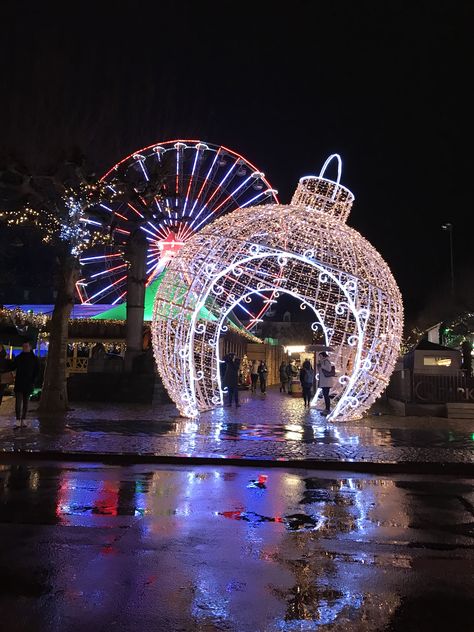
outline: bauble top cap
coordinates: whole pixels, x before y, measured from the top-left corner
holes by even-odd
[[[328,157],[321,170],[319,176],[305,176],[300,179],[298,185],[291,202],[292,205],[305,206],[328,213],[344,222],[346,221],[355,198],[351,191],[340,184],[342,165],[341,157],[337,154],[333,154]],[[335,158],[338,160],[338,173],[337,182],[323,177],[326,170],[330,162]]]

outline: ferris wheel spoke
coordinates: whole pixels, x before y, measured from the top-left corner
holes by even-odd
[[[93,279],[110,273],[116,270],[122,269],[127,267],[126,263],[119,265],[94,274],[92,274],[90,278]]]
[[[260,193],[249,200],[243,204],[240,205],[240,208],[244,208],[255,202],[263,196],[264,196],[266,192],[260,192]]]
[[[140,231],[141,229],[144,233],[145,232],[150,235],[156,239],[157,234],[153,232],[143,226],[140,226]]]
[[[153,231],[154,231],[157,236],[160,234],[160,229],[156,225],[149,221],[148,220],[147,224],[152,230]]]
[[[118,217],[123,220],[128,222],[128,218],[123,215],[120,213],[116,211],[115,210],[114,214],[117,218]]]
[[[84,283],[85,279],[86,278],[80,278],[75,284],[76,290],[80,300],[81,304],[84,304],[87,299],[87,294],[84,290],[84,297],[82,287],[86,286],[88,284]]]
[[[242,183],[230,194],[214,209],[210,209],[210,213],[217,216],[218,212],[226,203],[231,202],[235,199],[235,195],[239,192],[252,177],[250,176]],[[195,232],[199,229],[204,222],[208,220],[208,215],[203,220],[194,227]],[[238,206],[238,204],[235,205]]]
[[[142,171],[147,182],[148,180],[149,182],[149,177],[147,172],[146,169],[144,162],[140,160],[139,163]]]
[[[118,284],[126,280],[127,276],[125,275],[123,276],[107,286],[103,288],[89,298],[88,301],[91,301],[101,295],[102,295],[112,288],[116,286]]]
[[[212,200],[218,193],[224,183],[230,175],[235,167],[238,163],[237,159],[232,166],[228,171],[215,190],[207,201],[203,206],[191,224],[192,228],[197,220],[208,206]]]
[[[181,190],[181,181],[182,177],[180,172],[183,170],[183,153],[186,147],[186,144],[181,142],[177,142],[174,146],[176,150],[176,179],[175,177],[176,185],[176,206],[178,206],[178,201],[180,196]]]
[[[220,149],[216,152],[213,162],[212,160],[212,162],[211,166],[204,180],[200,190],[193,205],[191,212],[191,216],[194,212],[195,208],[198,203],[200,197],[206,185],[210,182],[211,174],[214,168],[218,158],[219,157]]]
[[[185,201],[183,208],[183,218],[186,214],[186,210],[194,178],[194,174],[196,169],[196,167],[200,152],[198,148],[196,146],[195,151],[195,158],[194,158],[192,170],[187,190]]]
[[[252,178],[252,176],[250,176],[244,180],[236,189],[225,198],[223,202],[220,202],[218,206],[211,211],[215,214],[228,202],[228,201],[233,199],[237,193],[243,189],[242,193],[243,191],[244,193],[246,189],[244,188],[247,183],[249,183]]]
[[[163,210],[156,196],[155,195],[154,200],[160,214],[163,214]]]
[[[184,227],[185,228],[180,227],[178,231],[178,237],[179,237],[184,240],[188,239],[195,231],[193,230],[189,224]]]
[[[89,257],[83,257],[79,260],[81,264],[81,265],[94,264],[101,260],[107,260],[107,259],[120,257],[123,256],[119,253],[114,253],[116,254],[111,254],[101,255]]]
[[[139,211],[129,202],[128,201],[127,205],[130,209],[142,219],[144,218],[144,215]]]
[[[117,297],[112,303],[112,305],[116,305],[119,302],[126,296],[127,292],[125,291]]]

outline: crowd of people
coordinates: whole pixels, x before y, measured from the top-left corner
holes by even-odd
[[[331,404],[330,391],[334,387],[335,367],[331,364],[327,352],[320,352],[316,372],[309,360],[305,360],[300,368],[295,363],[282,361],[279,368],[280,388],[280,393],[292,394],[295,379],[299,378],[304,406],[309,407],[316,388],[320,388],[324,399],[325,407],[322,415],[329,415]],[[224,357],[221,378],[222,387],[227,391],[227,406],[231,406],[234,402],[236,407],[240,407],[239,398],[239,377],[241,373],[241,359],[237,357],[235,353],[229,353]],[[268,368],[264,360],[259,361],[253,360],[250,367],[250,391],[256,394],[258,387],[263,395],[267,389]]]
[[[235,403],[236,407],[240,407],[239,398],[240,370],[241,360],[237,357],[235,353],[228,353],[223,360],[223,372],[221,376],[222,387],[227,390],[228,398],[228,407]],[[252,393],[257,392],[257,385],[259,384],[261,393],[265,395],[267,384],[268,368],[264,360],[260,361],[254,360],[251,365],[250,370],[250,380],[251,378],[250,388]]]
[[[9,380],[14,381],[15,403],[16,418],[18,427],[23,427],[27,414],[29,400],[39,373],[39,364],[38,359],[32,351],[30,343],[25,341],[21,353],[12,359],[8,359],[4,347],[0,343],[0,405]],[[331,406],[330,392],[334,385],[335,370],[326,352],[320,352],[317,367],[317,374],[309,360],[305,360],[300,369],[294,362],[282,362],[279,368],[280,392],[292,394],[295,378],[299,378],[304,406],[309,408],[316,386],[320,388],[324,399],[325,409],[322,414],[329,415]],[[241,380],[241,359],[234,353],[230,353],[225,356],[222,364],[221,381],[223,387],[227,392],[227,405],[239,407],[239,387]],[[268,368],[266,362],[254,360],[250,366],[250,389],[252,393],[256,393],[258,388],[263,395],[267,392]]]
[[[292,394],[293,383],[294,379],[298,376],[301,387],[302,396],[305,407],[309,407],[316,388],[320,388],[324,399],[325,408],[322,414],[326,415],[330,413],[331,400],[330,397],[330,391],[334,387],[335,367],[331,364],[327,352],[320,352],[316,372],[309,359],[305,360],[300,368],[290,362],[286,363],[282,362],[279,369],[280,377],[280,392]]]

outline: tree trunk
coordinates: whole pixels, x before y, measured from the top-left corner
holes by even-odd
[[[66,372],[68,329],[69,321],[74,301],[75,284],[79,277],[79,265],[76,257],[69,254],[60,258],[59,269],[59,275],[56,300],[52,317],[47,360],[39,409],[42,412],[61,412],[66,410],[68,402],[67,395],[67,379]]]
[[[142,232],[137,230],[128,243],[126,257],[129,264],[127,282],[127,307],[126,338],[125,371],[132,371],[134,359],[143,352],[143,345],[144,304],[146,284],[146,260],[148,243]]]

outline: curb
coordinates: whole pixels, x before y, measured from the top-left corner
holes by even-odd
[[[293,460],[280,458],[274,460],[270,459],[250,457],[200,456],[172,456],[149,454],[81,452],[67,451],[35,451],[13,450],[0,452],[0,461],[7,462],[30,461],[96,462],[109,465],[162,464],[178,466],[202,465],[297,469],[336,470],[365,473],[392,474],[409,474],[460,475],[468,477],[474,477],[474,463],[440,462],[417,462],[413,461],[391,462],[379,462],[305,459]]]

